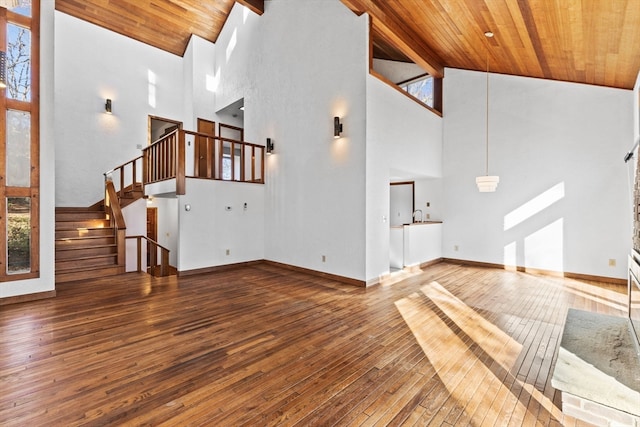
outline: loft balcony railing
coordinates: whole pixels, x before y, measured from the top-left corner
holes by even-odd
[[[186,177],[194,178],[263,184],[264,180],[265,147],[256,144],[179,129],[162,137],[144,149],[142,156],[142,176],[144,185],[172,179],[176,179],[176,194],[181,195],[185,194]]]

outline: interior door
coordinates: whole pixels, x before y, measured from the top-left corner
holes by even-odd
[[[214,160],[215,146],[213,137],[215,137],[215,122],[199,118],[197,120],[197,132],[203,134],[209,135],[212,137],[210,138],[198,136],[196,144],[196,164],[197,168],[194,174],[198,177],[211,178],[215,177],[215,164]]]
[[[158,211],[157,207],[147,207],[147,237],[152,240],[156,242],[158,241],[158,228],[157,217],[158,219],[157,211]],[[147,266],[151,265],[150,264],[150,256],[151,256],[149,251],[147,251]]]

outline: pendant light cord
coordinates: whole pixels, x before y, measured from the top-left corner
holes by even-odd
[[[486,84],[486,176],[490,175],[488,172],[489,166],[489,53],[487,47],[487,61]]]

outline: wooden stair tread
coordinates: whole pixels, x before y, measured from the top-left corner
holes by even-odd
[[[80,231],[77,229],[88,230],[86,231],[105,230],[114,230],[114,228],[112,227],[93,227],[89,226],[91,227],[76,227],[60,228],[56,228],[55,232],[56,231]]]
[[[99,248],[116,247],[118,246],[114,243],[110,244],[93,245],[85,247],[78,245],[73,245],[65,246],[57,248],[57,250],[64,251],[82,250],[85,249],[90,248],[88,249]]]
[[[70,262],[61,261],[56,261],[56,274],[70,273],[80,271],[92,271],[103,268],[109,267],[113,267],[120,268],[117,263],[117,254],[114,254],[115,259],[110,262],[107,258],[95,257],[90,257],[85,259],[79,260],[75,259],[71,260],[67,260]],[[87,265],[82,263],[84,261],[90,261],[94,264]],[[97,259],[103,259],[102,263],[95,260]],[[75,262],[81,263],[79,265],[73,263]]]
[[[78,269],[76,270],[72,270],[56,271],[56,275],[55,279],[56,283],[65,283],[96,278],[97,277],[116,276],[125,273],[123,268],[119,266],[98,266],[100,267]]]
[[[91,240],[110,238],[115,237],[112,235],[100,235],[98,236],[84,236],[70,237],[56,238],[55,241],[58,242],[67,241],[86,240],[90,241]]]
[[[58,207],[55,211],[55,271],[57,283],[68,282],[93,278],[101,276],[111,276],[124,273],[124,267],[117,264],[118,259],[115,229],[107,219],[104,208],[98,207],[85,208],[81,207]]]

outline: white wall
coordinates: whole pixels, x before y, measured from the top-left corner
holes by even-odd
[[[264,233],[264,186],[257,184],[215,181],[196,179],[187,179],[186,195],[178,197],[179,212],[178,255],[177,267],[180,272],[216,266],[264,259],[265,238]],[[186,204],[191,206],[189,212],[185,208]],[[230,255],[225,255],[228,248]]]
[[[236,4],[217,42],[215,63],[221,82],[215,97],[217,110],[244,97],[245,136],[248,141],[263,144],[267,137],[274,138],[276,153],[268,158],[266,170],[266,197],[265,258],[275,261],[361,280],[365,278],[365,80],[368,61],[367,18],[355,15],[338,0],[274,0],[265,3],[265,12],[260,18]],[[333,140],[333,116],[342,116],[344,127],[343,139]]]
[[[55,186],[54,115],[54,1],[43,0],[41,4],[40,51],[40,189],[39,193],[40,213],[40,277],[35,279],[22,280],[11,282],[4,282],[0,284],[0,298],[50,291],[55,290],[54,277],[54,254],[55,206],[54,202]]]
[[[633,132],[631,91],[537,79],[500,75],[490,76],[490,174],[500,175],[500,183],[496,193],[478,193],[474,178],[485,173],[485,74],[447,68],[444,82],[444,206],[443,249],[445,257],[609,277],[626,278],[625,265],[631,237],[630,221],[632,208],[629,196],[627,168],[622,159],[632,143]],[[608,266],[609,259],[616,259],[617,267]]]
[[[443,216],[443,196],[442,179],[438,178],[427,178],[425,179],[419,179],[415,181],[415,208],[423,210],[423,217],[425,221],[430,220],[442,220]],[[428,202],[430,206],[426,206]]]
[[[185,119],[184,128],[188,130],[197,131],[197,118],[201,118],[218,122],[216,117],[214,108],[215,102],[215,50],[216,48],[214,44],[195,35],[192,35],[183,59],[184,63],[184,115]]]
[[[62,13],[55,11],[55,94],[56,206],[88,206],[103,198],[103,180],[102,173],[140,155],[137,145],[146,145],[148,129],[148,114],[183,121],[183,62],[181,58]],[[113,100],[113,115],[105,114],[104,105],[107,97]]]
[[[178,220],[179,214],[178,210],[179,206],[177,197],[172,198],[158,197],[154,197],[148,207],[158,207],[157,215],[158,214],[157,222],[158,232],[158,243],[170,250],[169,259],[170,265],[177,267],[178,259]]]
[[[126,226],[126,236],[147,235],[146,210],[146,199],[140,199],[122,209],[122,211]],[[137,271],[137,239],[126,239],[126,272]],[[146,256],[146,245],[142,242],[141,246],[143,265],[143,269],[145,268]]]
[[[397,91],[373,76],[367,75],[367,106],[366,207],[367,282],[374,282],[381,276],[389,272],[389,243],[390,181],[416,180],[416,184],[422,180],[440,178],[442,171],[442,118]],[[416,193],[416,208],[425,211],[422,207],[428,193],[421,190]]]

